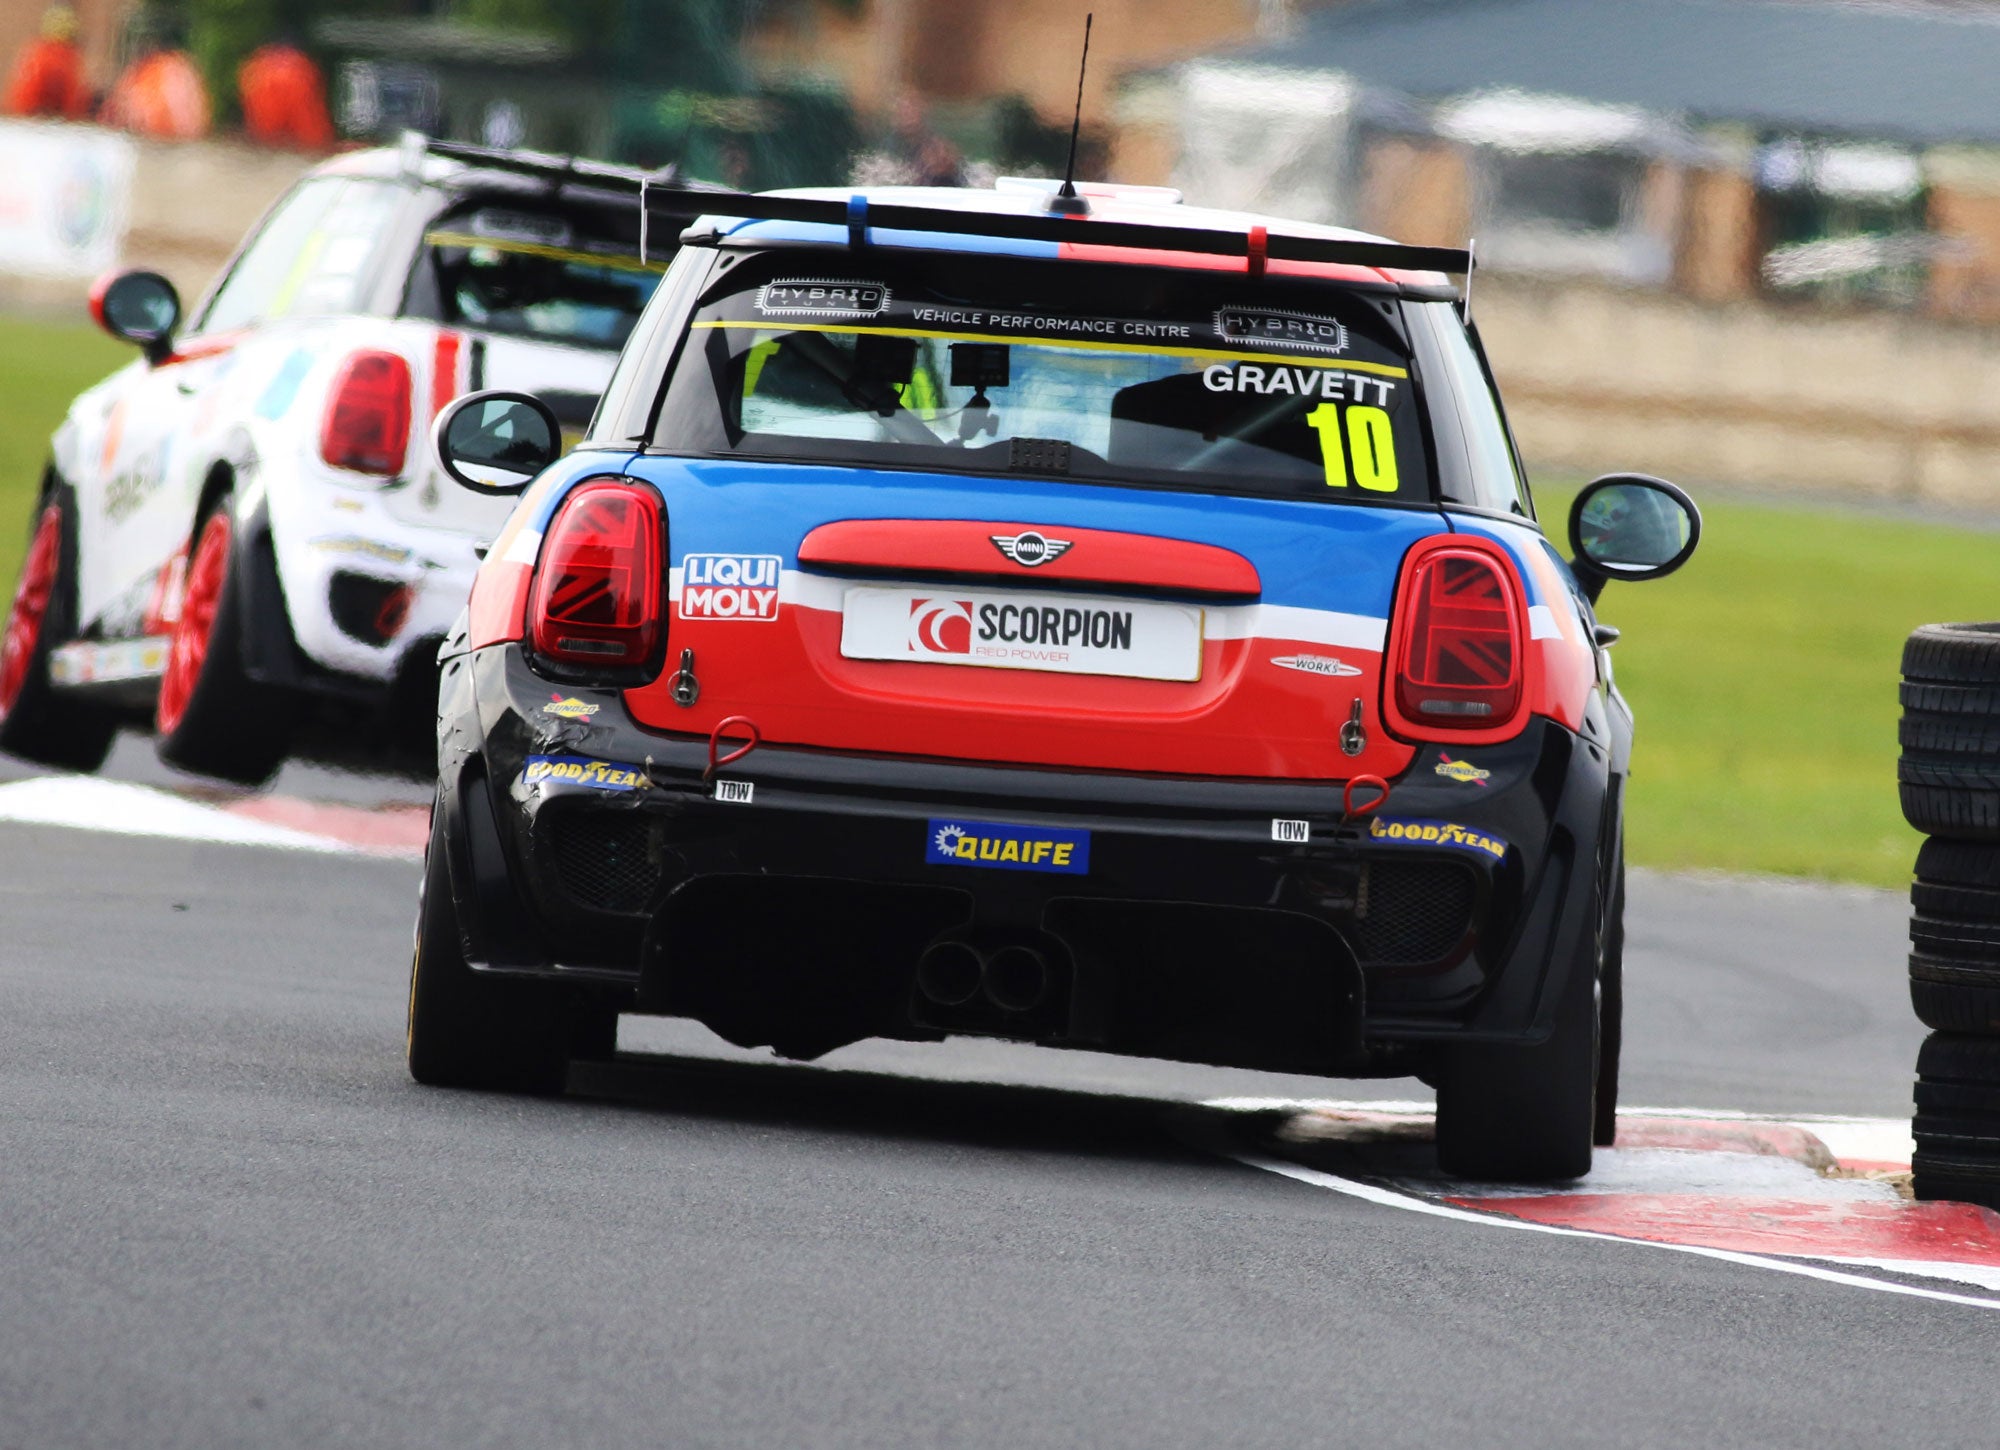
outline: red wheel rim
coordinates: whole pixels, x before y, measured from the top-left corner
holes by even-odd
[[[41,514],[21,572],[0,645],[0,718],[11,712],[24,689],[54,591],[60,560],[62,518],[59,506],[51,504]]]
[[[173,630],[166,668],[161,682],[156,711],[156,729],[170,734],[182,722],[200,676],[211,642],[212,631],[228,569],[232,529],[227,514],[217,512],[206,523],[190,563],[179,616]]]

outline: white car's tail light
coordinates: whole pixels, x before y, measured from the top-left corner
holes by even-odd
[[[373,349],[354,352],[342,365],[330,391],[320,434],[320,455],[330,466],[387,478],[401,472],[406,457],[411,425],[412,381],[409,363],[397,353]]]

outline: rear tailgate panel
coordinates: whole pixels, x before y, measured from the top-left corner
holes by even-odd
[[[1378,726],[1382,650],[1399,562],[1414,540],[1448,528],[1437,509],[1323,504],[1066,483],[653,456],[634,460],[629,472],[658,486],[667,504],[672,565],[668,671],[691,649],[701,694],[691,707],[675,703],[666,677],[626,694],[634,720],[653,729],[706,735],[730,715],[749,718],[769,743],[947,759],[1211,776],[1322,779],[1401,772],[1412,755]],[[913,643],[909,660],[853,658],[841,648],[849,591],[911,586],[911,597],[979,600],[1058,595],[1081,611],[1177,606],[1200,615],[1197,678],[1132,678],[936,662]],[[1121,536],[1122,557],[1131,558],[1136,537],[1192,543],[1240,555],[1261,587],[1254,597],[1201,592],[1172,566],[1158,588],[1090,581],[1083,544],[1063,555],[1061,572],[1011,563],[996,545],[989,564],[940,555],[938,569],[901,571],[901,556],[858,567],[835,561],[800,566],[800,550],[814,530],[853,520],[956,521],[1012,538],[1028,520],[1046,538],[1091,540],[1090,529]],[[1342,753],[1337,736],[1359,699],[1369,742],[1358,757]]]

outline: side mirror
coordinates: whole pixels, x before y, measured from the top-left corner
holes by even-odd
[[[1635,581],[1659,578],[1676,571],[1693,554],[1701,534],[1699,509],[1683,490],[1663,480],[1639,474],[1610,474],[1592,481],[1575,497],[1568,522],[1574,570],[1593,603],[1610,579]]]
[[[476,492],[493,495],[520,494],[562,451],[561,427],[553,411],[540,400],[527,394],[484,390],[456,399],[439,414],[433,426],[432,441],[439,465],[456,483]]]
[[[181,304],[176,289],[165,277],[150,271],[129,271],[105,276],[93,287],[88,304],[94,320],[110,335],[137,345],[150,364],[157,366],[171,356],[174,332],[181,318]]]

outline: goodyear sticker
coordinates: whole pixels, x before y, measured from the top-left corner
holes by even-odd
[[[618,792],[648,789],[651,785],[644,772],[636,767],[575,756],[530,756],[523,773],[524,782],[531,785],[547,782],[554,782]]]
[[[1371,841],[1386,844],[1461,850],[1484,856],[1496,861],[1504,857],[1509,845],[1501,838],[1454,823],[1430,820],[1374,816],[1369,819],[1369,837]]]
[[[1008,825],[956,819],[931,819],[926,856],[927,864],[977,866],[997,869],[1086,874],[1089,866],[1090,833],[1086,830]]]
[[[1467,761],[1453,758],[1440,750],[1438,763],[1434,767],[1434,774],[1462,783],[1473,783],[1484,787],[1491,776],[1490,770],[1478,767]]]
[[[565,697],[558,694],[551,696],[550,703],[542,705],[542,713],[568,719],[586,719],[598,713],[601,707],[594,703],[586,703],[575,697]]]

